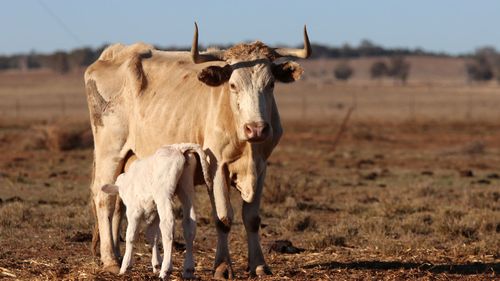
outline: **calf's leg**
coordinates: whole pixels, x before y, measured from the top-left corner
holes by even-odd
[[[188,165],[184,170],[179,183],[177,194],[182,204],[183,210],[183,223],[182,221],[184,238],[186,243],[186,252],[183,269],[183,279],[190,279],[195,278],[194,271],[193,242],[194,242],[196,231],[196,217],[193,204],[194,192],[194,182],[193,182],[196,166],[196,160],[194,156],[190,154],[187,160]]]
[[[149,224],[146,230],[146,238],[148,242],[152,248],[152,257],[151,261],[154,274],[155,273],[160,269],[161,262],[160,257],[159,249],[158,245],[160,237],[159,221],[159,217],[157,216],[156,216],[152,223]]]
[[[159,277],[163,279],[171,272],[173,268],[172,263],[172,247],[174,231],[174,218],[172,208],[172,204],[171,199],[162,200],[157,202],[157,206],[158,212],[160,219],[160,225],[159,223],[161,233],[164,252],[163,260],[161,268]]]
[[[127,211],[127,216],[128,224],[126,234],[126,246],[125,253],[120,270],[120,274],[124,274],[128,268],[132,267],[132,256],[133,246],[138,230],[138,225],[142,215],[134,210],[129,210],[131,211]]]

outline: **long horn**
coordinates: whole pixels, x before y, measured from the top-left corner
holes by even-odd
[[[195,30],[191,49],[191,53],[192,61],[196,64],[211,61],[219,61],[223,60],[224,51],[216,51],[208,53],[200,54],[199,55],[198,46],[198,27],[196,21],[195,24]]]
[[[286,57],[307,58],[312,54],[312,51],[310,43],[307,32],[306,25],[304,25],[304,48],[302,49],[288,48],[277,48],[273,50],[278,54],[278,55],[282,57]]]

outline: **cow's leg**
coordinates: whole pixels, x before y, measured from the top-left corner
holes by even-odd
[[[138,231],[138,227],[141,216],[141,214],[134,210],[127,212],[127,218],[128,222],[126,234],[126,246],[125,253],[120,270],[120,274],[124,274],[128,268],[132,267],[132,255],[133,245]]]
[[[100,250],[101,260],[103,263],[103,270],[117,273],[119,268],[118,265],[118,261],[115,250],[113,246],[114,244],[111,227],[111,222],[114,210],[114,206],[116,199],[116,195],[108,195],[101,191],[97,191],[94,197],[94,203],[96,206],[97,224],[98,222],[100,245]],[[103,180],[99,186],[106,184]],[[112,183],[112,179],[106,181]]]
[[[146,231],[145,235],[148,242],[152,248],[152,258],[151,260],[153,271],[155,274],[160,268],[161,263],[159,249],[158,245],[160,236],[159,223],[159,218],[160,217],[156,216],[152,223],[149,224],[146,230]]]
[[[103,262],[103,269],[111,272],[118,273],[119,267],[116,254],[120,251],[114,248],[115,243],[112,234],[112,222],[117,196],[108,194],[102,191],[101,187],[106,184],[113,184],[118,174],[122,168],[123,162],[122,149],[123,151],[124,140],[116,141],[116,133],[99,126],[99,132],[95,137],[95,166],[94,177],[92,185],[92,190],[93,198],[96,210],[96,214],[99,231],[101,261]]]
[[[159,277],[163,279],[171,272],[173,268],[172,261],[172,249],[174,230],[174,219],[172,207],[172,203],[170,198],[163,198],[163,200],[158,200],[157,205],[158,212],[160,219],[160,223],[159,225],[161,233],[164,252],[163,260],[161,268]]]
[[[217,244],[214,268],[215,269],[214,276],[215,279],[232,279],[233,277],[232,266],[230,258],[228,243],[228,237],[233,219],[233,211],[230,203],[228,199],[223,199],[227,201],[227,220],[223,223],[217,216],[215,200],[223,200],[220,198],[214,198],[214,193],[210,193],[209,194],[212,206],[212,212],[216,227],[217,233]],[[214,178],[213,185],[214,192],[217,189],[227,189],[228,193],[229,183],[228,176],[223,165],[217,167]]]
[[[120,231],[123,220],[123,216],[125,213],[126,208],[122,201],[122,200],[118,195],[116,198],[114,212],[112,220],[112,229],[113,247],[115,254],[116,258],[120,256],[119,243],[120,245]]]
[[[179,184],[177,194],[182,204],[183,210],[183,222],[182,220],[184,238],[186,243],[186,252],[183,269],[183,279],[191,279],[195,278],[194,271],[193,244],[196,232],[196,217],[193,204],[194,192],[194,182],[193,182],[196,166],[196,158],[189,153],[187,162],[188,164],[182,174]]]
[[[258,231],[259,231],[261,220],[259,214],[260,203],[264,181],[265,175],[265,170],[258,179],[253,201],[251,203],[243,202],[242,209],[242,217],[247,235],[248,251],[248,268],[251,275],[257,275],[259,276],[271,274],[271,272],[265,262],[260,243]]]

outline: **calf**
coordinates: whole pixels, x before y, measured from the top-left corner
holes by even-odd
[[[126,206],[126,214],[128,222],[126,234],[126,249],[120,271],[122,275],[132,264],[132,248],[138,229],[138,225],[141,219],[145,220],[147,225],[146,238],[152,246],[152,260],[153,272],[157,272],[160,262],[158,243],[161,234],[164,251],[163,261],[160,272],[160,278],[164,278],[172,269],[172,248],[174,225],[174,216],[172,208],[173,195],[177,194],[183,206],[183,225],[186,250],[183,273],[183,278],[194,278],[194,263],[192,251],[196,225],[196,219],[193,206],[194,186],[193,182],[197,163],[196,154],[201,165],[205,181],[211,191],[212,183],[208,173],[208,165],[205,154],[198,144],[184,143],[164,146],[155,152],[152,156],[133,162],[128,170],[117,178],[116,185],[108,184],[102,187],[103,191],[110,194],[119,194]]]

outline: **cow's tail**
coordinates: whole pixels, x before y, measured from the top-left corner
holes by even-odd
[[[203,150],[198,144],[190,143],[183,143],[178,145],[178,149],[180,149],[183,154],[187,152],[191,153],[195,153],[198,154],[199,161],[201,166],[204,179],[206,184],[210,191],[213,187],[213,181],[211,177],[210,176],[209,170],[209,166],[206,155]]]

